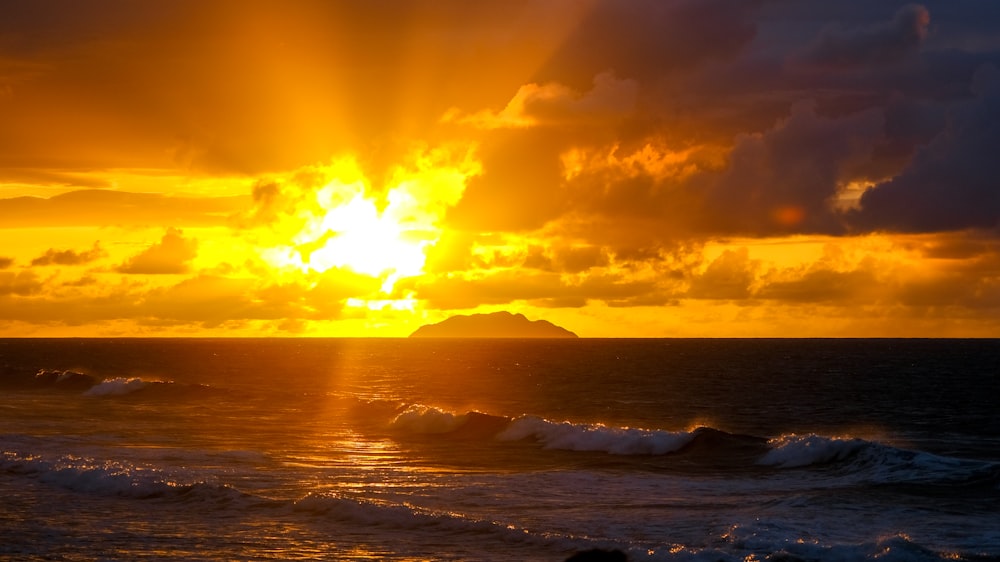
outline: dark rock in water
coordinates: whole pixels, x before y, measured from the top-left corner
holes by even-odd
[[[627,557],[625,553],[620,550],[591,549],[586,551],[579,552],[567,558],[565,562],[627,562]]]
[[[512,314],[508,312],[498,312],[490,314],[478,314],[466,316],[453,316],[439,323],[422,326],[412,333],[409,337],[468,338],[576,338],[577,334],[544,320],[531,321],[521,314]]]

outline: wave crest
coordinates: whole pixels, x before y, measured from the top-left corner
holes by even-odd
[[[394,418],[390,424],[391,428],[412,433],[427,434],[442,434],[454,431],[467,422],[467,414],[459,414],[445,411],[435,407],[416,404],[408,407]]]
[[[137,377],[117,377],[101,379],[93,375],[70,370],[61,370],[41,369],[34,376],[24,382],[28,388],[45,388],[62,392],[79,393],[88,397],[114,397],[130,395],[143,390],[143,394],[161,398],[184,397],[195,397],[213,395],[228,391],[202,384],[188,384],[171,381]]]
[[[88,389],[83,395],[96,397],[103,396],[120,396],[132,393],[146,388],[155,383],[162,384],[169,384],[158,381],[145,381],[137,377],[128,378],[122,377],[116,377],[116,378],[104,380]]]
[[[54,460],[47,460],[41,456],[4,451],[0,458],[0,469],[6,473],[26,476],[76,492],[139,499],[170,498],[218,503],[226,503],[245,497],[243,493],[226,484],[214,484],[202,481],[184,482],[157,469],[112,461],[100,461],[90,458],[67,455]]]
[[[1000,483],[1000,463],[934,455],[930,453],[903,449],[857,437],[826,436],[815,434],[787,434],[772,438],[732,433],[708,427],[677,431],[613,426],[598,423],[560,422],[530,415],[511,418],[472,411],[460,413],[420,404],[405,407],[392,418],[389,427],[400,434],[424,436],[433,439],[491,441],[501,442],[530,441],[547,450],[607,453],[627,457],[652,457],[683,456],[685,462],[732,468],[755,466],[776,469],[832,469],[848,481],[875,484],[926,484],[938,486],[988,486]]]
[[[612,427],[601,424],[576,424],[569,422],[555,422],[532,416],[523,416],[514,420],[496,437],[501,440],[515,441],[533,438],[540,442],[546,449],[605,452],[618,455],[661,455],[678,451],[693,441],[695,433],[691,431],[672,432],[670,431]]]
[[[69,370],[60,370],[40,369],[31,381],[36,385],[55,386],[59,388],[71,389],[88,388],[94,385],[97,381],[93,376],[75,371]]]
[[[858,438],[825,437],[813,434],[805,435],[790,434],[771,439],[768,443],[771,449],[757,461],[760,465],[784,468],[797,468],[811,465],[824,464],[845,460],[852,457],[872,443]]]
[[[877,484],[918,484],[922,486],[963,487],[994,487],[1000,484],[1000,463],[935,455],[931,453],[904,449],[859,438],[829,437],[812,434],[806,435],[783,435],[769,441],[770,450],[757,460],[758,465],[780,468],[807,468],[828,465],[836,468],[848,479]]]

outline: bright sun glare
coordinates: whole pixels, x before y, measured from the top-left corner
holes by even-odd
[[[320,273],[339,268],[381,280],[381,292],[389,294],[399,279],[422,274],[429,247],[438,240],[445,211],[460,199],[467,177],[478,172],[478,166],[466,157],[457,165],[442,163],[440,153],[418,159],[415,169],[398,168],[390,179],[392,187],[383,194],[380,207],[378,198],[371,193],[356,162],[350,159],[335,163],[323,171],[333,178],[318,190],[288,186],[286,195],[292,202],[280,228],[287,242],[263,251],[264,258],[277,268]]]
[[[299,244],[307,244],[316,240],[323,240],[323,245],[309,254],[307,266],[315,271],[325,271],[333,267],[344,267],[356,272],[376,277],[387,274],[388,291],[395,279],[421,274],[425,259],[424,248],[428,241],[409,238],[405,229],[388,210],[379,212],[374,202],[360,193],[346,203],[332,208],[309,229],[301,234],[295,242]]]

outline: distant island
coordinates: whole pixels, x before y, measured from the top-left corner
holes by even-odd
[[[504,311],[489,314],[459,315],[451,317],[441,322],[422,326],[411,334],[410,338],[578,338],[575,333],[544,320],[530,321],[522,314],[514,314]]]

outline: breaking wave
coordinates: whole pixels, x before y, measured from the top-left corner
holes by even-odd
[[[129,394],[146,388],[154,384],[171,384],[158,381],[145,381],[138,377],[130,378],[120,377],[116,378],[104,380],[88,389],[84,394],[87,396],[119,396]]]
[[[116,397],[132,395],[141,391],[144,396],[172,397],[178,395],[196,395],[200,393],[210,393],[219,391],[207,385],[197,384],[188,384],[137,377],[117,377],[101,379],[92,375],[69,370],[54,370],[42,369],[37,372],[29,382],[29,386],[35,388],[45,388],[68,392],[78,392],[87,397]]]
[[[413,405],[408,407],[394,418],[390,424],[393,429],[407,432],[424,434],[445,433],[453,432],[467,422],[469,413],[459,414],[445,411],[435,407],[420,405]]]
[[[783,468],[797,468],[812,465],[827,464],[851,458],[873,443],[857,438],[826,437],[813,434],[807,435],[789,434],[769,440],[770,449],[757,463],[761,465]]]
[[[611,427],[601,424],[576,424],[568,422],[555,422],[532,416],[524,416],[514,420],[496,437],[501,440],[514,441],[532,438],[542,444],[544,448],[577,451],[596,451],[619,455],[662,455],[678,451],[692,442],[695,436],[695,431],[672,431]]]
[[[500,537],[503,542],[561,551],[581,551],[592,548],[622,549],[633,560],[726,560],[763,559],[792,561],[817,560],[866,560],[935,561],[952,556],[930,550],[903,535],[880,538],[872,542],[850,544],[795,540],[790,530],[768,525],[733,526],[710,548],[662,544],[651,550],[632,542],[535,528],[502,516],[476,516],[457,511],[428,508],[402,501],[348,495],[334,490],[315,491],[294,499],[271,499],[244,492],[227,483],[183,471],[178,472],[147,465],[75,455],[48,456],[7,450],[0,452],[0,473],[23,477],[78,493],[145,501],[163,501],[225,511],[267,508],[268,517],[303,516],[319,523],[327,521],[357,525],[367,529],[463,534]],[[969,468],[968,462],[911,452],[859,439],[788,435],[764,443],[768,450],[759,457],[758,464],[781,470],[797,470],[815,466],[847,466],[863,463],[884,468],[909,458],[910,468],[928,471]],[[710,447],[736,436],[705,427],[688,432],[629,431],[625,428],[556,423],[518,418],[507,421],[508,438],[541,439],[539,435],[559,435],[572,450],[596,451],[625,447],[622,454],[675,454],[692,447]],[[397,418],[402,425],[426,415],[425,419],[407,427],[429,429],[436,435],[445,428],[460,432],[463,425],[439,410],[407,408],[408,415]],[[766,558],[735,556],[749,552],[770,553]],[[475,412],[454,416],[476,424]],[[616,435],[620,443],[611,445]],[[955,557],[960,560],[979,559]]]
[[[804,435],[791,434],[772,439],[768,443],[769,449],[756,463],[760,465],[786,469],[804,469],[812,467],[832,467],[875,484],[952,484],[1000,486],[1000,463],[942,456],[925,452],[903,449],[880,443],[852,437],[829,437],[812,434]]]
[[[92,387],[98,382],[96,378],[90,375],[70,370],[56,370],[40,369],[34,376],[31,382],[37,386],[49,386],[69,390]]]
[[[67,455],[51,460],[41,456],[10,451],[4,451],[0,459],[0,471],[34,478],[44,483],[58,486],[75,492],[140,499],[169,498],[220,503],[234,502],[247,496],[227,484],[216,484],[196,480],[187,482],[157,469],[113,461],[102,461],[91,458]]]
[[[735,434],[708,427],[685,430],[646,429],[564,421],[554,421],[535,416],[504,417],[475,412],[458,413],[423,405],[411,405],[399,408],[389,425],[392,431],[404,435],[419,435],[428,438],[458,438],[487,440],[501,445],[505,442],[534,442],[543,450],[555,450],[604,453],[621,457],[660,458],[667,464],[672,457],[682,457],[687,462],[709,462],[714,465],[777,470],[836,470],[860,483],[877,484],[905,483],[955,485],[1000,485],[1000,463],[934,455],[926,452],[914,451],[856,437],[788,434],[772,438]]]

